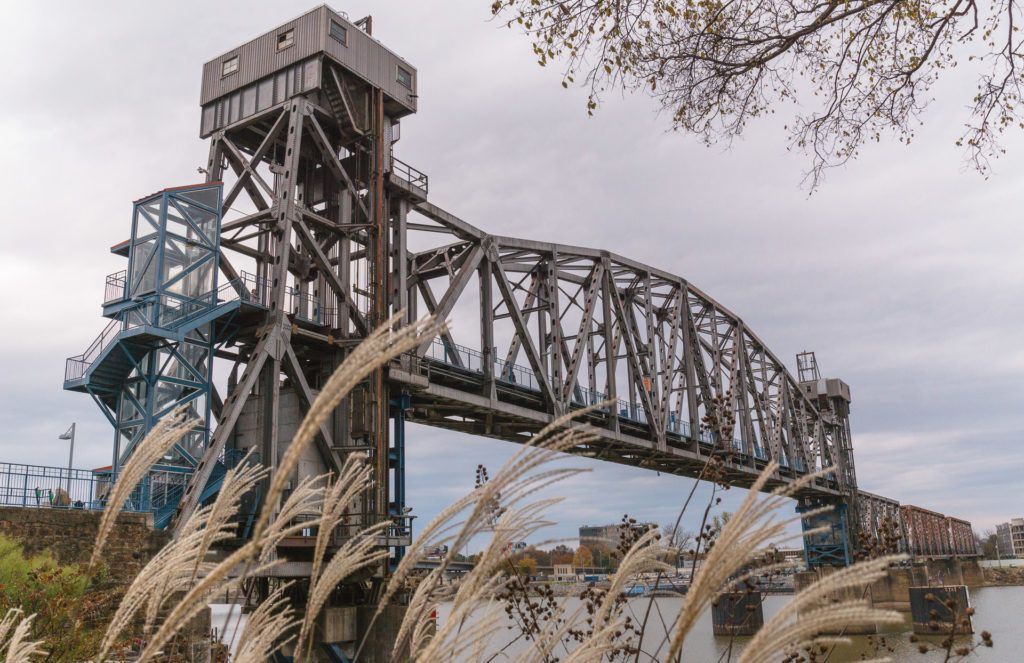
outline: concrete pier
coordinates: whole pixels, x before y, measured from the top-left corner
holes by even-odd
[[[854,600],[872,600],[871,586],[866,588],[850,588],[832,592],[822,601],[823,606],[836,602]],[[794,579],[794,592],[799,593],[815,582],[837,571],[830,567],[820,567],[814,570],[798,573]],[[842,635],[872,635],[877,633],[877,628],[873,625],[849,626],[842,630]],[[825,633],[831,635],[838,635],[840,631]]]
[[[762,602],[760,592],[729,592],[719,596],[712,606],[713,634],[718,635],[753,635],[760,629],[764,622]]]
[[[966,586],[979,586],[984,584],[984,574],[976,559],[928,559],[908,566],[890,568],[886,575],[866,588],[836,592],[828,600],[868,599],[873,607],[914,613],[912,599],[914,589],[940,589],[952,586],[963,587],[963,598],[958,600],[961,612],[968,607]],[[801,591],[814,582],[832,572],[831,568],[819,568],[796,574],[794,581],[795,592]],[[845,629],[844,634],[876,634],[876,628],[868,626],[857,630]],[[921,633],[935,633],[932,629]],[[947,594],[941,594],[943,602]],[[930,609],[921,613],[926,616]],[[927,624],[928,618],[921,622]],[[915,614],[915,625],[918,620]]]
[[[913,587],[909,588],[913,629],[914,633],[926,635],[955,634],[967,634],[974,633],[970,614],[969,593],[966,585],[950,585],[952,586]]]

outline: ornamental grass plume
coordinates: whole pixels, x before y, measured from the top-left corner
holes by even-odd
[[[453,550],[461,549],[476,536],[490,533],[491,541],[474,568],[463,580],[455,597],[455,604],[466,607],[460,612],[465,620],[471,611],[500,588],[495,579],[497,568],[505,559],[505,544],[521,539],[548,523],[538,517],[538,512],[553,503],[549,500],[523,504],[525,500],[536,492],[584,471],[576,468],[551,468],[545,467],[572,447],[582,447],[593,442],[597,437],[587,425],[567,428],[574,418],[601,405],[559,416],[518,450],[491,479],[445,509],[421,531],[416,546],[406,554],[396,568],[374,615],[374,620],[380,615],[388,601],[403,587],[418,562],[422,560],[427,549],[443,545]],[[392,656],[393,660],[412,643],[422,642],[431,615],[436,609],[434,594],[441,586],[450,560],[446,557],[419,584],[411,599],[397,637]],[[432,660],[425,657],[441,653],[434,641],[447,633],[442,629],[423,651],[412,650],[417,660]],[[479,633],[472,639],[474,644],[483,636]]]
[[[388,549],[379,545],[378,539],[392,523],[380,522],[366,528],[347,540],[334,554],[315,581],[311,580],[306,606],[296,650],[301,652],[313,628],[313,624],[334,590],[343,579],[351,576],[358,571],[372,566],[387,559],[389,554]]]
[[[339,474],[325,492],[315,546],[309,584],[312,594],[318,594],[318,588],[326,588],[325,601],[334,584],[320,583],[321,571],[325,575],[345,577],[357,569],[381,560],[367,558],[364,553],[352,556],[341,567],[328,565],[328,570],[324,570],[323,563],[328,545],[332,542],[334,531],[358,496],[372,485],[371,476],[372,468],[366,461],[367,456],[362,453],[352,453],[347,457]],[[313,627],[313,623],[323,604],[323,600],[316,609],[307,608],[296,645],[296,650],[301,651]],[[378,525],[381,530],[390,525],[387,521]],[[350,550],[345,553],[351,555],[356,552]],[[363,531],[356,536],[365,535]]]
[[[317,523],[316,519],[295,522],[281,518],[264,529],[259,538],[253,538],[220,562],[212,566],[170,609],[169,613],[148,641],[139,658],[140,662],[152,659],[170,642],[174,635],[192,620],[210,601],[213,596],[218,595],[238,585],[242,579],[256,577],[275,567],[279,563],[270,557],[281,540]],[[308,513],[319,505],[322,495],[322,488],[317,485],[321,477],[309,477],[298,484],[281,508],[281,513],[292,516]]]
[[[327,418],[349,392],[372,372],[394,358],[442,332],[446,327],[430,316],[396,329],[392,328],[402,317],[400,312],[384,323],[358,345],[328,380],[310,407],[275,471],[249,541],[210,569],[186,592],[150,639],[141,655],[141,660],[152,658],[203,608],[209,597],[221,592],[245,577],[255,576],[273,566],[276,547],[283,539],[320,525],[324,503],[326,477],[304,477],[281,505],[277,506],[305,448],[313,441]],[[331,570],[336,583],[344,578],[338,571],[351,572],[363,567],[364,558],[358,558],[355,565],[344,565]]]
[[[699,616],[722,593],[736,585],[737,578],[746,577],[762,568],[757,559],[770,541],[785,541],[818,533],[822,529],[814,529],[794,535],[787,532],[787,526],[800,520],[830,510],[826,507],[789,518],[777,518],[776,513],[796,493],[823,475],[830,473],[830,469],[808,474],[763,496],[759,494],[778,467],[777,461],[771,461],[764,468],[740,506],[727,521],[694,577],[682,607],[671,629],[666,660],[676,660],[687,635]],[[870,623],[876,618],[887,620],[891,613],[859,610],[864,606],[842,602],[835,605],[843,607],[845,618],[855,624]],[[875,567],[862,567],[855,565],[847,569],[843,577],[857,586],[868,584],[875,579]],[[793,633],[797,635],[805,632],[797,628]]]
[[[831,638],[818,635],[823,632],[836,631],[849,625],[866,624],[901,624],[903,619],[899,612],[872,608],[869,601],[861,599],[833,600],[837,592],[865,586],[885,576],[890,565],[907,559],[906,555],[893,555],[857,563],[824,576],[797,594],[779,613],[766,623],[751,640],[743,651],[738,663],[770,663],[776,660],[780,651],[795,651],[816,645],[849,642],[849,638]]]
[[[46,654],[42,647],[43,642],[30,640],[29,635],[34,615],[21,618],[22,611],[17,609],[10,609],[0,624],[0,653],[6,651],[4,663],[30,663],[33,656],[42,656]]]
[[[263,663],[273,657],[274,653],[286,646],[296,637],[293,632],[299,623],[293,610],[286,599],[285,591],[292,583],[283,583],[268,596],[268,598],[247,615],[246,624],[239,637],[234,655],[231,658],[232,663]]]
[[[322,388],[277,467],[250,538],[219,563],[206,560],[216,544],[235,537],[243,497],[268,477],[268,470],[247,459],[227,472],[216,499],[179,524],[178,536],[144,567],[127,591],[102,640],[98,660],[104,660],[117,641],[143,615],[147,638],[138,662],[150,661],[162,654],[177,633],[217,595],[275,567],[277,545],[305,529],[317,529],[307,603],[301,616],[287,602],[288,584],[281,584],[250,615],[238,638],[231,663],[256,663],[293,644],[296,660],[310,660],[316,619],[335,588],[358,571],[383,563],[388,553],[379,541],[391,521],[363,527],[328,557],[336,530],[359,497],[372,487],[372,469],[363,454],[351,454],[336,475],[303,476],[285,496],[285,483],[294,481],[299,458],[343,397],[375,369],[440,332],[442,327],[429,318],[394,331],[392,318],[355,349]],[[397,566],[378,601],[366,634],[394,596],[406,590],[413,570],[431,548],[444,545],[455,551],[484,536],[488,541],[476,563],[454,592],[449,618],[439,625],[434,617],[452,558],[447,556],[420,581],[412,593],[392,651],[392,661],[495,660],[492,642],[508,626],[499,599],[519,577],[510,577],[510,547],[551,525],[545,514],[561,497],[541,497],[538,493],[586,470],[554,464],[568,452],[587,453],[598,438],[592,428],[572,421],[603,404],[560,416],[517,450],[495,474],[432,519]],[[779,467],[770,461],[719,534],[696,573],[678,614],[666,624],[667,653],[661,660],[676,661],[697,618],[721,594],[756,573],[779,567],[759,559],[768,543],[789,540],[788,526],[801,517],[779,518],[776,512],[795,494],[826,472],[810,474],[765,495],[760,494]],[[635,650],[620,603],[626,586],[638,575],[670,571],[653,529],[622,545],[622,559],[608,591],[569,611],[564,603],[546,608],[513,660],[525,663],[556,660],[587,663],[640,654],[643,632]],[[800,592],[748,642],[739,663],[765,663],[802,648],[839,641],[815,635],[848,623],[893,623],[899,614],[873,609],[863,600],[832,601],[837,593],[875,581],[900,557],[884,557],[836,571]],[[167,417],[138,445],[117,481],[104,514],[91,564],[98,560],[121,505],[155,461],[197,423],[180,408]],[[42,652],[40,643],[27,640],[33,618],[11,610],[0,622],[0,651],[9,663],[25,663]]]
[[[125,630],[134,623],[135,615],[145,607],[146,611],[144,630],[149,631],[154,625],[159,613],[172,598],[178,597],[195,583],[196,579],[210,571],[213,565],[204,562],[206,555],[214,544],[234,536],[235,521],[242,497],[267,475],[266,469],[252,462],[249,455],[237,467],[227,470],[220,490],[213,504],[197,509],[182,526],[179,536],[171,541],[146,564],[127,589],[102,639],[98,660],[103,660]]]
[[[308,444],[314,440],[326,420],[353,388],[373,372],[394,358],[437,336],[446,329],[445,324],[428,316],[397,329],[392,327],[402,319],[404,312],[399,312],[375,330],[353,350],[338,369],[331,375],[310,407],[275,471],[264,502],[269,508],[263,509],[253,528],[255,538],[267,526],[274,511],[274,507],[281,496]]]
[[[89,563],[90,569],[95,567],[108,537],[112,530],[123,505],[137,485],[148,473],[153,465],[161,459],[167,451],[189,431],[202,424],[202,419],[189,417],[189,405],[182,405],[162,417],[142,441],[138,443],[119,473],[108,497],[107,504],[103,512],[98,530],[97,537]]]

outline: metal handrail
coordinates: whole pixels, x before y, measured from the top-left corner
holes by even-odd
[[[127,288],[127,270],[122,270],[106,276],[105,282],[104,305],[119,301],[125,299]]]
[[[428,193],[428,176],[424,173],[412,167],[408,164],[392,156],[392,174],[396,175],[402,179]]]
[[[82,354],[71,357],[66,360],[65,381],[83,378],[88,367],[116,337],[122,326],[121,320],[112,320],[106,327]]]
[[[65,381],[81,379],[91,365],[122,329],[148,325],[168,330],[183,325],[219,305],[240,299],[266,308],[269,297],[268,281],[243,271],[239,278],[226,281],[217,288],[197,297],[170,298],[158,307],[155,299],[144,300],[125,312],[125,321],[113,319],[87,349],[81,354],[66,359]],[[336,310],[323,308],[318,297],[302,293],[295,288],[286,287],[286,295],[296,318],[319,324],[333,324],[337,316]],[[123,299],[127,270],[107,276],[107,293],[104,304]],[[112,292],[119,289],[120,294],[115,297]]]

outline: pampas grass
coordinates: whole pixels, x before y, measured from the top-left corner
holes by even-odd
[[[384,555],[369,555],[372,544],[372,537],[366,535],[380,533],[391,524],[386,521],[367,531],[361,532],[352,542],[362,536],[363,542],[371,542],[370,548],[349,549],[347,544],[337,552],[325,571],[323,564],[326,551],[336,528],[358,495],[371,486],[370,474],[372,469],[366,462],[366,454],[354,453],[347,458],[339,475],[325,492],[322,513],[320,519],[309,583],[312,597],[303,619],[296,649],[300,652],[313,626],[314,622],[330,592],[337,583],[336,577],[346,577],[358,570],[385,558],[388,551],[383,551]],[[340,563],[339,557],[345,557]]]
[[[179,528],[177,537],[146,564],[126,592],[101,641],[98,660],[104,660],[123,633],[141,620],[147,635],[139,662],[152,660],[172,643],[174,636],[217,594],[270,571],[277,563],[277,546],[306,528],[317,528],[306,604],[300,616],[285,598],[289,584],[281,584],[251,613],[238,638],[233,663],[255,663],[294,643],[296,660],[310,660],[317,618],[337,586],[361,571],[384,563],[389,553],[380,541],[391,521],[364,524],[329,556],[335,532],[361,494],[372,488],[372,468],[363,454],[350,454],[337,474],[302,478],[286,496],[285,485],[294,478],[298,461],[325,421],[351,389],[386,362],[438,334],[444,327],[429,318],[395,330],[396,316],[355,349],[322,388],[275,470],[250,538],[219,563],[207,560],[216,545],[234,537],[243,497],[270,475],[248,457],[237,467],[228,470],[215,502],[195,510]],[[514,585],[503,572],[510,568],[509,544],[532,537],[550,524],[545,515],[561,498],[540,496],[542,492],[584,470],[556,465],[566,452],[585,449],[598,438],[590,426],[574,424],[573,419],[604,404],[558,417],[513,454],[492,478],[447,508],[422,529],[416,543],[394,569],[367,628],[368,633],[391,600],[408,586],[413,571],[428,549],[445,544],[454,551],[483,536],[488,539],[478,561],[452,594],[443,581],[451,559],[446,557],[420,581],[412,593],[392,651],[392,661],[492,660],[497,654],[491,643],[508,626],[497,598]],[[771,461],[709,549],[677,614],[666,625],[663,660],[676,661],[697,619],[717,597],[750,576],[779,567],[757,561],[768,543],[789,540],[788,527],[798,519],[777,516],[790,497],[822,475],[813,473],[766,495],[760,494],[779,467]],[[515,659],[524,663],[557,658],[565,662],[597,662],[621,655],[628,647],[621,595],[629,583],[642,574],[671,571],[653,529],[639,536],[623,557],[609,589],[587,606],[568,611],[560,603],[526,638]],[[816,635],[848,624],[897,622],[899,614],[875,609],[863,600],[832,601],[836,593],[875,581],[900,557],[888,557],[837,570],[802,591],[749,641],[739,663],[767,663],[802,648],[841,640]],[[182,407],[164,418],[137,447],[119,475],[103,517],[89,565],[97,563],[122,504],[153,464],[196,423]],[[0,648],[9,663],[26,663],[41,652],[42,643],[28,641],[32,618],[11,610],[0,622]],[[451,599],[450,617],[440,625],[434,619],[440,598]],[[570,632],[588,636],[570,645]]]
[[[99,659],[103,660],[125,629],[130,626],[137,612],[146,605],[145,630],[149,631],[155,623],[160,609],[164,608],[169,600],[190,588],[198,576],[205,575],[213,567],[203,561],[212,545],[233,536],[234,524],[231,520],[238,514],[241,498],[267,475],[266,469],[250,462],[248,455],[238,466],[227,471],[220,490],[213,504],[196,510],[183,525],[178,537],[168,544],[146,564],[126,591],[108,627],[101,643]]]
[[[0,623],[0,653],[6,650],[5,663],[30,663],[33,656],[41,656],[47,654],[42,648],[42,641],[35,641],[28,639],[34,615],[22,618],[22,611],[17,609],[10,609]]]
[[[473,570],[464,579],[454,599],[456,605],[466,606],[459,619],[464,620],[481,601],[497,592],[500,586],[495,581],[497,568],[504,560],[505,544],[524,538],[549,523],[536,516],[554,501],[523,504],[524,500],[538,491],[583,472],[576,468],[545,468],[569,448],[591,443],[596,437],[589,427],[565,428],[574,418],[593,408],[589,408],[556,418],[510,458],[492,479],[445,509],[421,531],[417,544],[399,563],[375,612],[374,620],[380,615],[387,603],[404,585],[416,564],[423,559],[426,549],[442,545],[457,551],[478,535],[491,534],[491,541]],[[441,585],[449,561],[446,557],[419,585],[411,600],[394,646],[393,659],[410,644],[410,639],[421,641],[428,615],[437,608],[432,595]],[[440,654],[436,647],[428,645],[416,660],[429,660],[428,656]],[[441,639],[449,633],[442,628],[435,639]]]
[[[798,593],[778,614],[766,623],[750,641],[739,659],[739,663],[769,663],[777,658],[778,652],[785,647],[794,650],[825,643],[817,634],[826,631],[836,631],[848,625],[865,624],[900,624],[904,620],[897,611],[873,609],[866,600],[848,600],[837,602],[833,600],[836,593],[843,590],[862,587],[882,578],[891,565],[906,560],[906,555],[894,555],[858,563],[825,576]],[[831,642],[847,642],[845,638],[832,638]]]
[[[237,649],[231,660],[235,663],[263,663],[277,651],[294,640],[294,634],[289,635],[298,625],[294,610],[290,607],[284,597],[284,592],[291,584],[282,585],[268,596],[265,601],[249,614],[246,624],[239,638]]]
[[[430,340],[444,331],[445,325],[427,317],[393,331],[392,327],[405,315],[401,311],[375,330],[357,346],[328,380],[310,407],[275,471],[264,503],[272,507],[276,504],[300,459],[304,450],[319,432],[321,426],[344,398],[358,383],[392,359],[416,347],[425,340]],[[273,508],[264,508],[254,527],[254,537],[258,537],[272,517]]]
[[[231,575],[254,576],[274,565],[273,557],[277,546],[282,540],[305,529],[320,526],[325,493],[322,485],[327,477],[306,477],[298,484],[280,507],[276,508],[304,450],[315,437],[324,421],[350,391],[373,371],[392,359],[440,333],[445,327],[429,317],[393,331],[392,326],[401,318],[400,313],[376,330],[348,356],[323,387],[304,418],[275,471],[261,511],[248,542],[218,564],[211,567],[181,598],[149,641],[142,654],[143,661],[153,656],[202,609],[208,598],[238,581]],[[342,572],[352,572],[365,566],[359,564],[340,566],[332,570],[332,577],[339,581],[345,577]],[[349,491],[342,491],[341,496],[349,500]]]
[[[680,652],[684,641],[699,616],[724,591],[734,584],[734,578],[760,555],[769,542],[789,540],[817,532],[812,530],[801,535],[788,535],[787,526],[800,520],[800,516],[784,519],[777,518],[776,513],[792,495],[820,477],[821,473],[809,474],[764,496],[760,492],[778,468],[778,462],[772,461],[765,467],[741,504],[728,520],[694,576],[682,608],[672,628],[666,660],[675,660]]]
[[[122,467],[109,496],[107,505],[103,512],[89,566],[94,568],[123,505],[137,485],[148,473],[153,465],[162,458],[164,454],[190,430],[201,424],[201,420],[190,418],[187,404],[173,410],[162,418],[136,447]]]

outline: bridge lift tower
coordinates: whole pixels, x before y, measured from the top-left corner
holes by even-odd
[[[371,36],[369,19],[355,23],[324,4],[206,63],[202,73],[200,135],[210,141],[204,184],[158,193],[137,203],[131,241],[114,248],[129,259],[128,271],[112,276],[105,312],[115,320],[86,353],[69,361],[64,388],[92,393],[119,432],[113,472],[161,415],[183,402],[216,426],[199,428],[173,455],[173,464],[187,478],[171,496],[158,524],[174,528],[214,493],[229,458],[253,450],[273,473],[301,419],[325,381],[368,332],[405,307],[407,293],[400,288],[406,255],[404,224],[411,205],[426,199],[427,177],[392,157],[401,119],[417,111],[417,69]],[[387,383],[382,369],[358,386],[336,410],[290,480],[340,470],[348,453],[367,452],[374,467],[375,483],[360,500],[347,525],[355,529],[390,520],[381,542],[398,559],[412,540],[404,486],[404,413],[409,397]],[[368,600],[387,574],[386,563],[345,590],[355,604]],[[220,393],[214,381],[213,358],[226,378],[227,393]],[[269,592],[269,579],[256,594]]]
[[[828,450],[836,456],[830,460],[845,494],[843,501],[832,502],[833,512],[803,519],[804,530],[825,526],[829,528],[828,532],[808,537],[805,541],[805,553],[808,567],[843,565],[851,564],[854,551],[853,538],[856,534],[860,521],[857,508],[858,493],[849,420],[851,398],[849,385],[836,377],[822,379],[814,352],[804,351],[796,356],[800,388],[821,414],[822,424],[830,429],[829,434],[834,443]],[[823,505],[826,501],[815,497],[806,497],[799,502],[798,511],[804,512]]]

